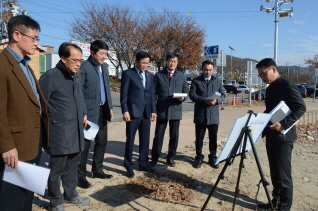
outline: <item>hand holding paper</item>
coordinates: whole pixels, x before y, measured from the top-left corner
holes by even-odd
[[[213,95],[208,98],[209,100],[218,99],[221,95],[221,93],[217,92],[216,91]]]

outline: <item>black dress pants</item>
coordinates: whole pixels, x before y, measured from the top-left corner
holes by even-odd
[[[48,181],[48,194],[50,201],[50,206],[54,207],[64,203],[64,200],[70,200],[78,196],[76,189],[78,182],[77,171],[77,167],[80,161],[80,152],[71,154],[63,155],[50,155],[50,161],[49,166],[51,169]],[[64,194],[62,194],[60,190],[61,182],[62,180],[62,186],[64,190]]]
[[[209,137],[209,150],[210,154],[209,155],[209,159],[216,157],[217,147],[217,140],[218,124],[209,125],[201,124],[195,124],[195,132],[196,138],[195,142],[196,150],[196,158],[204,159],[204,155],[202,154],[203,142],[206,131],[206,129],[208,129]]]
[[[293,146],[293,142],[280,142],[273,140],[266,140],[266,146],[269,163],[271,178],[272,183],[273,187],[273,191],[272,196],[280,200],[280,206],[279,210],[284,211],[288,211],[291,209],[293,196],[293,184],[291,172],[292,171],[291,164],[291,159]]]
[[[176,154],[178,144],[180,120],[157,119],[156,123],[155,136],[153,141],[152,154],[152,162],[156,163],[158,160],[160,156],[162,149],[164,138],[164,136],[168,121],[169,121],[169,134],[170,140],[169,138],[168,153],[167,158],[169,159],[174,157]]]
[[[108,139],[107,134],[107,122],[104,111],[103,107],[105,106],[101,105],[100,110],[98,124],[100,128],[95,138],[94,152],[93,156],[92,169],[91,171],[94,173],[102,173],[103,171],[103,166],[104,156],[106,149]],[[86,177],[86,173],[87,169],[86,167],[88,155],[90,148],[91,140],[85,139],[85,144],[83,152],[81,154],[81,160],[78,169],[78,178],[81,179],[85,179]]]
[[[150,131],[150,127],[151,123],[150,118],[147,118],[145,114],[138,118],[132,118],[130,122],[126,122],[126,143],[125,147],[124,164],[126,170],[134,169],[134,164],[132,160],[134,144],[134,142],[137,130],[138,130],[139,136],[139,155],[138,162],[140,167],[146,167],[148,159],[149,147]]]
[[[0,210],[3,211],[32,211],[32,206],[34,194],[35,193],[30,191],[2,180],[4,171],[4,168],[6,164],[0,164]],[[41,157],[42,152],[42,148],[41,145],[40,145],[38,154],[36,158],[32,160],[25,162],[38,165]]]

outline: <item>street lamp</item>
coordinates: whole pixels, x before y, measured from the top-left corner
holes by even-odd
[[[273,12],[275,13],[275,21],[274,19],[275,25],[275,32],[274,51],[274,59],[277,64],[277,58],[278,38],[278,24],[279,20],[278,19],[278,14],[280,18],[281,17],[285,17],[289,15],[291,17],[293,17],[293,7],[292,7],[289,9],[279,9],[282,5],[283,4],[288,4],[289,2],[293,3],[295,1],[293,0],[266,0],[267,3],[274,1],[275,2],[275,6],[272,8],[267,8],[262,5],[260,7],[260,11],[265,10],[267,14],[268,13]]]
[[[232,68],[232,51],[236,51],[235,50],[233,47],[229,46],[229,47],[231,50],[231,71],[233,71]]]

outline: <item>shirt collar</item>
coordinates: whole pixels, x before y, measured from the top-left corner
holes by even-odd
[[[143,73],[143,71],[139,70],[135,65],[135,69],[136,69],[138,74]]]
[[[206,81],[207,80],[211,80],[211,76],[208,78],[204,77]]]
[[[30,57],[26,55],[23,57],[20,55],[15,51],[9,47],[7,45],[7,49],[18,62],[18,63],[22,63],[25,66],[27,66],[31,60],[31,58]]]

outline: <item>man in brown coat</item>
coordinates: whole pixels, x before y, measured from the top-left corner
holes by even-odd
[[[5,164],[12,168],[18,168],[18,161],[24,161],[33,164],[38,164],[41,154],[41,146],[48,146],[48,128],[47,105],[33,72],[28,64],[31,59],[26,55],[31,55],[35,53],[39,39],[38,39],[40,27],[38,23],[29,17],[24,15],[20,15],[11,18],[8,23],[8,28],[9,42],[7,47],[0,55],[0,130],[0,203],[2,211],[7,211],[24,210],[22,211],[32,210],[33,192],[6,182],[2,180]]]

